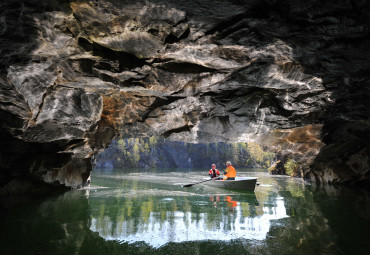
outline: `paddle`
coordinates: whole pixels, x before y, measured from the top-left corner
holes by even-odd
[[[197,184],[203,183],[208,181],[215,180],[213,178],[211,179],[199,182],[196,183],[183,185],[182,187],[190,187]]]

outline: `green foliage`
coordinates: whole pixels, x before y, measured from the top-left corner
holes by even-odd
[[[247,150],[248,152],[252,157],[255,161],[256,162],[263,162],[264,157],[264,153],[260,145],[256,143],[252,142],[250,142],[249,144],[248,142]]]
[[[235,167],[257,167],[266,168],[270,166],[273,161],[275,155],[273,153],[265,152],[259,144],[255,143],[247,143],[243,142],[235,143],[217,143],[197,144],[181,142],[172,142],[160,137],[153,136],[151,137],[145,137],[120,139],[113,141],[110,147],[102,153],[97,156],[97,162],[107,162],[114,167],[122,168],[129,167],[129,168],[146,166],[151,167],[165,167],[166,162],[174,162],[171,157],[171,153],[175,158],[184,160],[180,162],[176,159],[177,166],[189,167],[188,158],[192,158],[192,167],[207,167],[216,162],[217,167],[223,169],[225,161],[231,161]],[[169,167],[173,167],[171,164]]]
[[[122,139],[121,139],[117,141],[117,146],[121,151],[125,151],[126,147],[126,144],[124,140]]]
[[[299,167],[299,166],[293,159],[289,159],[284,165],[285,171],[286,169],[286,174],[290,176],[295,176],[297,174]]]
[[[270,165],[268,168],[268,172],[271,173],[276,170],[277,165],[280,163],[280,160],[276,161],[275,163],[271,164]]]
[[[135,167],[136,165],[140,159],[140,148],[138,142],[140,141],[136,140],[135,141],[135,142],[133,146],[133,160],[135,164]]]
[[[144,147],[143,145],[144,150],[142,151],[146,152],[149,152],[150,150],[149,144],[148,143],[144,143]]]
[[[150,138],[149,136],[149,146],[151,147],[157,144],[158,140],[159,139],[155,136],[151,136]]]

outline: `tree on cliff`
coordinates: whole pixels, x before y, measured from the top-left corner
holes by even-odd
[[[97,168],[108,166],[112,166],[118,168],[157,168],[183,168],[187,167],[189,158],[192,159],[193,167],[200,168],[208,168],[213,162],[220,168],[224,167],[224,163],[230,159],[236,167],[259,167],[266,168],[270,166],[271,162],[274,157],[273,153],[264,152],[261,146],[256,143],[245,143],[241,142],[232,144],[230,143],[218,143],[196,144],[172,141],[167,140],[159,137],[147,137],[145,138],[129,138],[114,140],[109,148],[97,156]]]

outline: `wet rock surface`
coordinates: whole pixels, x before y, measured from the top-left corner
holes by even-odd
[[[369,79],[370,38],[369,26],[370,4],[366,1],[342,1],[338,4],[315,1],[304,2],[288,1],[175,1],[50,1],[46,3],[28,0],[23,2],[2,1],[0,19],[0,88],[1,186],[5,185],[18,176],[69,187],[80,187],[88,184],[91,168],[91,158],[100,150],[106,147],[115,135],[136,136],[161,135],[170,139],[192,142],[235,141],[258,141],[277,151],[285,151],[306,166],[303,174],[307,179],[325,182],[368,182],[370,165],[369,156]]]

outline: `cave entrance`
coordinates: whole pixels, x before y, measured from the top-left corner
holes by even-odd
[[[263,147],[259,144],[254,142],[248,142],[228,143],[224,142],[202,143],[188,143],[181,141],[174,141],[158,136],[153,136],[149,137],[125,138],[118,138],[114,139],[109,147],[97,155],[95,161],[95,169],[180,169],[190,171],[210,169],[212,164],[216,164],[217,168],[223,171],[225,168],[225,162],[231,161],[235,168],[252,168],[261,171],[267,172],[269,167],[276,161],[276,157],[275,153],[265,151]]]

